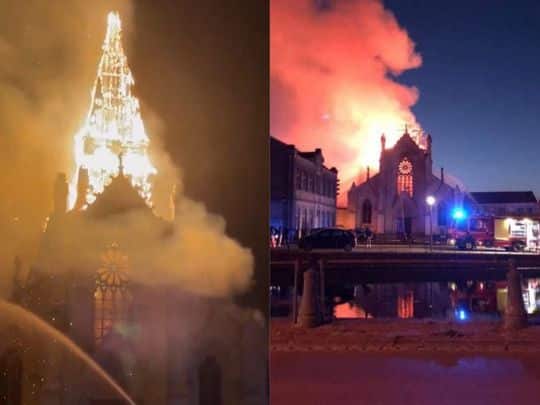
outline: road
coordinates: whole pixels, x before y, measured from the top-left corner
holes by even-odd
[[[540,383],[540,358],[492,357],[457,357],[451,354],[419,355],[409,357],[385,354],[305,352],[272,352],[270,359],[271,405],[297,405],[301,404],[320,405],[344,404],[373,405],[456,405],[509,405],[538,403],[538,387]]]
[[[381,244],[379,245],[373,245],[369,248],[364,245],[360,245],[354,248],[352,252],[371,252],[376,253],[380,252],[403,253],[430,253],[430,246],[420,245],[392,244]],[[438,253],[443,253],[453,254],[457,253],[474,254],[506,254],[521,255],[534,253],[530,251],[520,252],[508,252],[503,249],[493,248],[487,248],[479,247],[471,251],[459,250],[452,246],[444,245],[434,245],[432,251]],[[312,253],[342,253],[344,250],[336,249],[313,249]],[[293,251],[304,252],[295,247],[291,246],[290,251],[295,252]],[[288,248],[274,248],[271,250],[280,251],[286,251]]]

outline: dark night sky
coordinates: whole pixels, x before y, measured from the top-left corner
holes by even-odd
[[[141,111],[144,117],[145,107],[157,113],[165,126],[164,141],[173,161],[182,169],[186,194],[195,200],[203,202],[210,211],[225,217],[228,234],[253,250],[256,262],[254,287],[248,292],[247,301],[263,310],[267,310],[268,260],[269,143],[268,136],[269,109],[268,98],[268,5],[266,1],[241,0],[232,5],[209,0],[195,2],[166,0],[155,2],[141,0],[135,2],[135,34],[130,60],[135,79],[145,78],[137,81],[137,93],[142,101]]]
[[[471,191],[496,190],[532,190],[540,196],[540,77],[540,2],[523,0],[516,2],[498,0],[484,1],[478,0],[470,1],[384,0],[385,6],[395,14],[399,24],[407,30],[423,59],[423,65],[418,69],[404,73],[397,81],[419,87],[420,98],[413,110],[424,129],[432,134],[434,141],[434,163],[461,179]]]

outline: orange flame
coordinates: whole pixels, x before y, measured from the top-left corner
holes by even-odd
[[[108,25],[103,47],[103,52],[98,67],[97,76],[92,90],[90,110],[83,126],[75,136],[74,152],[76,168],[70,183],[69,208],[73,208],[77,195],[77,174],[80,168],[84,168],[88,171],[89,183],[86,198],[87,204],[91,204],[113,178],[118,175],[122,165],[124,174],[130,178],[133,186],[137,188],[144,199],[150,204],[152,195],[150,177],[157,173],[147,154],[149,139],[146,134],[140,111],[139,100],[130,93],[134,82],[121,41],[121,22],[118,12],[109,12],[108,17]]]

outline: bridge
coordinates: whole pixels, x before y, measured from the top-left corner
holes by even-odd
[[[305,252],[299,250],[273,249],[271,253],[271,285],[293,286],[296,278],[301,277],[302,272],[315,263],[324,274],[325,281],[330,284],[392,283],[399,282],[437,282],[467,280],[496,281],[505,279],[510,259],[514,262],[524,278],[540,278],[540,254],[516,253],[493,251],[484,251],[464,252],[457,250],[437,250],[429,251],[420,249],[414,250],[369,250],[346,252],[336,250]]]
[[[439,249],[431,251],[419,249],[408,250],[404,249],[388,250],[373,249],[357,250],[351,252],[335,251],[318,251],[306,252],[295,249],[271,249],[271,285],[287,289],[292,287],[292,297],[297,297],[303,286],[303,272],[309,269],[315,270],[319,284],[318,289],[322,308],[328,305],[327,298],[334,296],[348,297],[355,285],[371,283],[430,282],[487,281],[498,281],[505,280],[510,267],[514,265],[524,279],[531,278],[540,278],[540,254],[515,253],[496,251],[482,251],[464,252],[457,250]],[[297,315],[297,299],[292,298],[292,308],[293,320]]]

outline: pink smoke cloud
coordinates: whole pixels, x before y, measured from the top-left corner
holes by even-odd
[[[310,0],[271,0],[270,8],[271,124],[271,134],[302,149],[322,148],[326,165],[338,167],[342,194],[369,164],[373,172],[377,170],[380,150],[380,135],[384,132],[387,137],[387,145],[392,146],[402,133],[405,123],[411,127],[420,129],[411,110],[418,98],[418,89],[397,83],[394,77],[407,70],[419,67],[422,61],[406,31],[400,27],[393,14],[378,0],[345,0],[327,1],[325,8]]]

